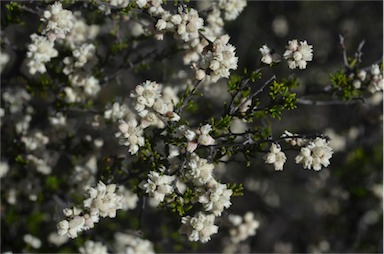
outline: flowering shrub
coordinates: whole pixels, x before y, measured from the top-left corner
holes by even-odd
[[[353,56],[348,57],[343,34],[339,39],[343,56],[340,66],[330,74],[329,85],[324,85],[320,95],[301,83],[301,76],[315,65],[317,42],[304,38],[290,38],[276,50],[259,40],[252,65],[245,66],[230,35],[226,31],[226,25],[237,19],[250,3],[244,0],[224,0],[190,3],[155,0],[84,1],[9,2],[1,3],[7,12],[2,22],[2,46],[1,61],[2,83],[1,120],[3,149],[1,159],[3,225],[10,228],[10,236],[4,238],[1,251],[22,252],[37,251],[95,253],[146,253],[197,250],[211,241],[222,240],[222,252],[250,252],[248,241],[257,234],[263,234],[263,228],[269,223],[260,212],[244,204],[240,215],[236,215],[241,196],[253,191],[262,196],[265,182],[253,178],[249,170],[290,171],[295,168],[313,170],[312,182],[324,180],[324,174],[333,174],[329,168],[338,147],[331,142],[340,138],[344,144],[357,137],[339,138],[331,129],[322,133],[290,124],[284,116],[300,106],[312,106],[355,103],[365,99],[369,108],[381,105],[383,84],[382,61],[362,67],[362,42]],[[25,23],[20,14],[29,14],[27,18],[38,22],[28,34],[25,45],[13,44],[12,29],[22,29]],[[275,194],[264,198],[270,207],[277,206],[280,198]],[[274,27],[276,35],[284,34],[284,19]],[[236,177],[237,167],[246,168],[248,177]],[[22,245],[14,239],[16,232],[23,235]],[[282,242],[272,247],[278,252],[285,248]],[[23,222],[17,222],[17,217],[27,215]],[[321,251],[327,251],[323,243]],[[48,229],[39,229],[46,224]]]

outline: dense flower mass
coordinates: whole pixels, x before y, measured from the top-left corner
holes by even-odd
[[[212,50],[204,54],[201,60],[200,65],[201,70],[204,70],[206,75],[210,78],[211,82],[215,83],[221,78],[228,78],[230,74],[230,70],[237,70],[237,65],[238,59],[235,55],[235,47],[228,43],[230,38],[228,35],[223,35],[215,40],[213,43]],[[199,79],[204,78],[204,75],[198,74]]]
[[[301,148],[300,153],[296,158],[296,163],[302,163],[305,169],[309,169],[313,168],[316,172],[322,168],[322,166],[327,167],[330,163],[330,159],[333,153],[332,149],[329,145],[329,143],[327,140],[320,138],[316,138],[313,142],[309,142],[307,146]]]
[[[270,42],[256,42],[247,26],[241,29],[249,33],[245,44],[231,38],[225,29],[239,26],[234,21],[248,4],[246,0],[184,1],[144,0],[97,0],[93,1],[8,1],[3,5],[7,10],[3,24],[0,63],[2,78],[0,113],[1,138],[4,143],[0,160],[0,177],[2,181],[2,219],[10,233],[2,242],[2,251],[25,252],[38,250],[42,252],[119,253],[152,254],[155,249],[164,252],[181,252],[190,247],[199,248],[200,244],[188,245],[185,241],[206,243],[223,227],[218,237],[225,239],[222,243],[216,240],[212,246],[224,246],[224,253],[251,253],[247,239],[255,235],[260,223],[271,221],[264,212],[279,209],[284,195],[278,195],[287,186],[270,184],[265,174],[256,172],[272,166],[276,172],[291,165],[290,159],[306,169],[320,170],[329,165],[334,151],[346,149],[373,129],[376,115],[382,115],[377,106],[382,103],[383,77],[381,62],[362,68],[360,46],[354,58],[344,57],[345,68],[332,74],[328,86],[319,88],[323,101],[317,101],[316,89],[301,87],[307,76],[294,77],[292,69],[306,69],[313,56],[313,46],[304,41],[290,40],[281,53],[269,47]],[[279,137],[275,133],[287,123],[295,130],[298,124],[289,124],[300,117],[282,117],[286,111],[305,105],[338,104],[338,98],[349,100],[367,96],[373,96],[364,103],[364,114],[375,108],[374,114],[368,114],[364,119],[372,128],[355,127],[347,133],[351,137],[338,139],[338,134],[327,131],[339,147],[331,146],[328,136],[317,134],[300,135],[286,131]],[[330,205],[315,201],[315,212],[321,214],[339,209],[336,199],[348,200],[346,190],[331,189]],[[287,36],[290,28],[285,16],[272,17],[272,31],[280,38]],[[329,174],[328,170],[323,170],[317,180],[311,175],[304,188],[312,184],[320,190]],[[369,211],[359,222],[362,229],[380,216]],[[256,194],[255,201],[236,205],[237,196]],[[281,73],[279,63],[286,59],[289,68]],[[250,57],[240,63],[238,55],[248,52]],[[235,47],[260,45],[254,51]],[[230,214],[233,209],[248,211],[240,215]],[[322,75],[307,74],[317,80]],[[65,215],[57,221],[57,211]],[[171,231],[179,228],[179,233]]]
[[[65,208],[63,212],[67,219],[61,221],[57,224],[58,234],[61,236],[67,236],[70,238],[76,238],[81,231],[87,230],[93,228],[95,223],[99,222],[100,217],[105,217],[116,218],[116,210],[122,209],[122,196],[116,193],[116,185],[114,184],[106,185],[100,180],[96,188],[90,187],[87,191],[88,198],[83,201],[83,209],[74,207],[73,209]]]
[[[195,241],[206,242],[210,240],[212,234],[218,233],[218,226],[214,225],[215,216],[211,214],[207,215],[201,212],[199,212],[192,217],[188,216],[182,218],[182,225],[179,231],[183,234],[187,234],[189,241]]]
[[[247,5],[247,1],[245,0],[219,0],[218,6],[224,11],[226,21],[227,20],[232,20],[236,19],[246,6]]]
[[[106,185],[100,181],[97,186],[97,188],[92,188],[92,187],[88,189],[87,193],[89,197],[84,201],[84,207],[89,208],[92,215],[95,216],[107,217],[114,218],[116,215],[116,210],[121,209],[122,207],[122,196],[115,194],[116,188],[115,184]]]
[[[49,41],[46,37],[37,35],[38,34],[33,34],[29,37],[31,37],[32,43],[28,47],[27,58],[28,56],[27,64],[30,74],[34,75],[36,72],[45,73],[47,70],[45,64],[53,58],[58,56],[58,51],[54,47],[54,43]]]
[[[163,175],[161,175],[157,172],[151,171],[148,175],[148,179],[145,183],[144,181],[141,185],[141,188],[145,190],[149,195],[149,196],[154,198],[156,201],[160,202],[164,201],[164,198],[168,195],[172,194],[174,190],[173,183],[175,179],[175,176]]]
[[[307,62],[312,61],[313,57],[313,49],[312,51],[313,46],[307,44],[307,41],[300,41],[300,45],[297,40],[293,40],[288,42],[287,50],[285,51],[283,56],[285,60],[287,60],[289,68],[294,69],[298,67],[300,69],[305,69],[307,65]]]
[[[43,32],[44,35],[45,33],[50,41],[54,41],[58,38],[60,39],[64,39],[66,34],[72,29],[73,25],[74,17],[71,11],[63,9],[61,2],[55,2],[54,4],[49,6],[44,12],[43,16],[42,21],[46,22],[46,26]]]

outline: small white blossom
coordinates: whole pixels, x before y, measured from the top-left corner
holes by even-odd
[[[74,15],[75,17],[74,24],[71,30],[66,36],[65,40],[71,47],[73,49],[78,45],[83,43],[89,40],[94,40],[98,34],[101,28],[97,25],[87,25],[83,18],[81,16],[81,12],[75,12]]]
[[[115,233],[114,237],[115,239],[115,245],[116,253],[138,254],[152,254],[156,253],[154,251],[152,242],[148,241],[149,240],[142,239],[136,236],[122,233]]]
[[[35,166],[36,170],[41,173],[47,175],[51,173],[52,171],[52,169],[50,165],[48,165],[47,161],[43,159],[37,157],[31,154],[28,154],[26,158],[27,158],[28,162],[34,166]]]
[[[160,98],[161,94],[161,85],[155,82],[147,81],[146,81],[140,85],[136,86],[135,91],[131,93],[131,97],[136,99],[137,104],[135,105],[135,109],[139,112],[144,110],[146,106],[147,107],[152,107],[157,99]]]
[[[117,185],[113,184],[106,185],[100,180],[96,188],[90,187],[87,192],[89,198],[84,201],[84,207],[89,208],[92,214],[97,216],[115,218],[116,216],[116,212],[118,209],[122,209],[122,196],[115,193]]]
[[[263,47],[259,49],[259,50],[262,55],[261,62],[262,62],[269,65],[270,64],[273,62],[272,57],[271,50],[267,45],[263,45]]]
[[[196,132],[199,136],[198,137],[198,143],[203,145],[207,146],[211,145],[215,143],[215,141],[209,134],[209,133],[212,129],[212,127],[210,124],[206,124],[199,128]]]
[[[230,231],[231,241],[234,243],[238,243],[247,239],[247,238],[256,234],[256,230],[259,226],[259,222],[258,221],[254,219],[254,215],[252,212],[248,212],[244,215],[243,219],[241,216],[235,215],[229,215],[228,219],[235,227],[230,229]]]
[[[8,163],[4,161],[0,161],[0,178],[1,178],[5,177],[8,171],[9,171],[9,167]]]
[[[64,236],[59,235],[57,232],[52,232],[54,233],[49,234],[48,238],[48,242],[55,245],[56,246],[60,246],[67,242],[69,239],[68,237],[64,235]]]
[[[318,137],[314,141],[309,143],[306,147],[302,147],[299,155],[295,157],[296,163],[302,163],[305,169],[310,169],[312,168],[317,171],[322,168],[322,166],[326,167],[330,164],[329,160],[332,156],[333,152],[332,148],[329,146],[329,142],[324,139]]]
[[[50,41],[54,41],[58,38],[64,39],[66,34],[73,28],[74,17],[71,11],[62,9],[62,4],[59,2],[55,2],[54,4],[49,6],[44,12],[43,16],[42,21],[46,22],[46,26],[44,30],[43,29],[43,34],[46,34]]]
[[[160,173],[153,171],[152,171],[148,174],[148,178],[147,181],[142,182],[140,186],[143,189],[149,194],[149,196],[160,202],[163,202],[165,197],[168,195],[172,194],[174,191],[173,183],[176,178],[175,176],[164,175],[160,175]]]
[[[312,51],[313,46],[307,44],[307,41],[301,41],[299,46],[299,44],[297,40],[291,40],[293,41],[289,41],[287,48],[283,56],[287,61],[290,69],[294,69],[298,67],[300,69],[305,69],[307,65],[307,62],[312,61],[313,57],[313,49]]]
[[[212,214],[206,215],[202,212],[198,212],[192,217],[190,216],[182,217],[182,225],[179,232],[187,235],[189,241],[199,241],[203,243],[207,242],[211,239],[211,235],[218,232],[218,226],[214,225],[215,216]]]
[[[54,44],[48,40],[44,37],[33,33],[30,37],[32,41],[32,43],[28,45],[27,60],[27,65],[29,68],[29,73],[33,75],[37,72],[43,73],[47,72],[45,64],[53,58],[58,56],[58,51],[54,48]]]
[[[134,119],[132,119],[127,122],[123,120],[119,120],[119,132],[118,132],[114,135],[120,139],[120,144],[127,146],[129,146],[129,151],[131,154],[135,154],[139,149],[139,147],[143,146],[145,142],[144,140],[143,133],[143,129],[139,126],[137,125],[137,121]]]
[[[213,179],[212,172],[214,168],[214,166],[212,163],[208,163],[207,159],[200,158],[197,154],[193,153],[194,154],[191,154],[190,158],[187,164],[187,170],[186,168],[185,176],[197,186],[200,186],[207,183],[208,182]]]
[[[37,131],[35,132],[29,136],[23,136],[21,139],[21,140],[25,145],[26,149],[29,151],[33,151],[39,148],[44,148],[47,143],[49,142],[49,138],[39,131]]]
[[[113,121],[113,122],[117,122],[120,119],[128,119],[134,117],[133,113],[126,104],[121,104],[117,102],[115,102],[111,105],[108,105],[106,110],[104,112],[104,118],[109,120],[109,119]]]
[[[274,165],[276,171],[280,171],[283,170],[284,163],[286,162],[286,155],[281,151],[281,147],[280,146],[275,144],[273,142],[270,148],[270,152],[265,155],[264,157],[265,163]]]
[[[0,72],[1,74],[4,68],[5,68],[10,59],[9,53],[8,55],[3,49],[1,49],[0,58]]]
[[[384,81],[382,72],[380,69],[378,64],[373,64],[375,65],[372,65],[370,73],[371,73],[371,81],[368,86],[368,91],[370,91],[372,93],[383,90],[384,86]]]
[[[235,20],[247,5],[247,1],[245,0],[219,0],[219,4],[220,9],[224,10],[225,14],[225,19],[228,20]]]
[[[85,221],[84,217],[78,215],[69,220],[64,220],[60,221],[57,225],[58,233],[60,236],[64,236],[65,235],[72,239],[77,237],[79,232],[81,232],[83,229],[84,231]]]
[[[226,185],[215,182],[212,187],[211,187],[200,195],[198,199],[200,203],[202,203],[206,211],[211,212],[216,216],[220,216],[224,209],[225,208],[229,208],[231,204],[230,199],[230,198],[233,193],[232,189],[228,189]]]
[[[110,5],[116,8],[123,8],[127,6],[129,4],[130,0],[103,0],[106,2]],[[105,15],[107,15],[111,14],[111,7],[107,5],[103,4],[99,4],[99,9],[105,13]]]
[[[207,51],[207,53],[203,54],[202,58],[200,62],[200,67],[202,70],[206,70],[206,74],[210,77],[210,79],[213,83],[217,82],[221,78],[228,78],[230,74],[230,70],[234,70],[238,68],[237,67],[238,57],[235,56],[235,47],[228,43],[230,39],[228,35],[223,35],[215,40],[213,43],[212,51]]]
[[[125,210],[131,210],[136,208],[139,198],[136,193],[133,192],[127,189],[124,186],[120,186],[118,192],[119,195],[122,196],[122,209]]]
[[[41,240],[38,238],[29,234],[27,234],[23,236],[23,240],[33,248],[35,249],[39,249],[41,246]]]
[[[79,248],[79,252],[82,254],[106,254],[108,253],[107,248],[108,247],[104,245],[100,242],[96,242],[89,240],[87,240],[82,247]]]
[[[286,130],[285,130],[284,134],[281,135],[281,137],[284,137],[286,142],[293,146],[303,146],[307,144],[306,140],[301,138],[296,137],[292,137],[294,136],[294,134]]]

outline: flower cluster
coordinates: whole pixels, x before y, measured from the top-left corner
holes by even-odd
[[[228,78],[230,74],[230,70],[234,70],[237,69],[237,65],[238,59],[235,55],[235,47],[228,43],[230,38],[228,35],[223,35],[215,40],[213,43],[212,50],[208,50],[207,53],[203,54],[202,58],[199,64],[196,74],[196,79],[201,80],[208,77],[211,82],[215,83],[221,78]]]
[[[221,184],[213,180],[206,186],[210,186],[207,190],[200,188],[196,189],[199,194],[199,200],[198,198],[199,203],[203,204],[205,210],[212,213],[216,216],[220,216],[224,209],[225,208],[229,208],[231,204],[230,199],[233,192],[231,189],[227,189],[227,187],[225,184]]]
[[[207,215],[201,212],[197,212],[193,217],[187,216],[182,218],[182,225],[179,232],[188,236],[188,241],[194,241],[207,242],[211,239],[211,235],[218,232],[218,226],[214,225],[215,216],[212,214]]]
[[[106,254],[108,253],[107,248],[104,244],[100,242],[96,242],[89,240],[87,240],[82,247],[79,248],[79,252],[82,254],[88,254],[92,253],[97,254]]]
[[[281,147],[277,144],[273,143],[272,144],[270,148],[270,152],[268,153],[264,156],[265,162],[266,163],[275,165],[274,166],[276,171],[280,171],[283,170],[284,163],[285,163],[287,158],[286,158],[285,154],[281,151]]]
[[[140,187],[146,191],[146,193],[148,193],[150,197],[153,197],[156,201],[161,202],[165,201],[164,200],[165,196],[172,194],[174,190],[173,183],[176,178],[175,176],[171,176],[163,174],[161,175],[157,172],[151,171],[148,175],[148,180],[144,182],[142,182]]]
[[[234,227],[230,229],[230,231],[231,241],[234,243],[238,243],[245,240],[247,238],[256,234],[256,230],[259,226],[259,222],[258,221],[254,219],[254,215],[252,212],[248,212],[243,216],[245,217],[242,217],[238,215],[233,215],[231,214],[227,217],[230,222]]]
[[[192,153],[197,148],[199,143],[200,144],[206,146],[207,146],[211,145],[215,143],[215,140],[208,134],[211,132],[212,128],[211,124],[207,124],[202,126],[195,131],[193,131],[189,129],[185,126],[183,125],[179,127],[179,130],[182,134],[188,141],[187,146],[187,151],[191,152]]]
[[[247,1],[245,0],[219,0],[218,7],[223,10],[225,15],[225,19],[228,20],[232,20],[236,19],[246,6],[247,5]]]
[[[133,235],[122,233],[115,233],[114,237],[115,239],[115,243],[114,248],[115,246],[116,253],[127,253],[150,254],[154,254],[155,252],[154,251],[153,244],[149,241]]]
[[[376,64],[375,64],[371,66],[370,72],[371,76],[371,80],[369,84],[368,89],[371,93],[374,93],[378,91],[382,91],[384,87],[384,83],[383,74],[378,65]]]
[[[71,11],[63,9],[61,2],[55,2],[54,4],[49,6],[44,12],[43,16],[42,21],[46,22],[46,26],[43,31],[43,35],[45,33],[50,41],[54,41],[58,38],[60,39],[64,39],[66,34],[72,30],[74,17]]]
[[[33,75],[37,72],[44,73],[47,71],[45,64],[53,58],[58,56],[58,51],[54,47],[54,43],[43,36],[40,36],[36,34],[32,34],[31,36],[32,43],[28,47],[27,58],[28,56],[27,65],[29,68],[29,73]]]
[[[160,31],[170,31],[174,32],[175,36],[179,38],[185,42],[189,42],[195,39],[199,38],[199,31],[203,26],[204,22],[202,18],[199,17],[198,12],[194,9],[189,9],[178,8],[178,14],[172,15],[168,12],[164,12],[161,17],[156,24],[156,28]]]
[[[116,185],[114,184],[106,185],[102,182],[100,180],[96,188],[91,187],[87,190],[88,198],[83,201],[84,210],[76,208],[69,209],[67,208],[63,211],[67,218],[67,219],[60,221],[57,226],[59,235],[65,235],[71,238],[76,238],[79,232],[89,229],[94,227],[94,223],[98,222],[100,217],[108,217],[112,218],[116,217],[116,210],[122,209],[122,196],[115,193],[116,189]]]
[[[174,104],[179,100],[170,87],[162,90],[162,86],[156,82],[146,81],[140,85],[136,86],[135,91],[131,93],[130,97],[135,99],[134,107],[140,119],[140,123],[139,125],[135,117],[129,109],[123,105],[118,104],[114,104],[112,109],[105,111],[106,118],[119,119],[119,131],[114,135],[120,139],[120,144],[122,144],[129,147],[129,152],[132,154],[136,153],[140,147],[144,145],[144,140],[143,133],[144,129],[152,125],[158,128],[164,128],[166,121],[178,121],[180,118],[178,114],[174,112]],[[125,118],[129,120],[126,121],[120,118]]]
[[[307,65],[307,62],[312,61],[313,55],[313,49],[312,51],[313,46],[307,44],[307,41],[300,41],[300,46],[299,43],[296,39],[288,42],[287,50],[284,52],[283,56],[285,60],[287,60],[290,69],[294,69],[298,67],[300,69],[305,69]]]
[[[312,168],[317,171],[323,167],[321,166],[327,167],[330,163],[330,159],[333,153],[332,149],[329,145],[329,142],[326,140],[318,137],[313,141],[309,142],[307,146],[301,148],[300,153],[296,158],[296,163],[303,163],[304,168],[308,169]]]

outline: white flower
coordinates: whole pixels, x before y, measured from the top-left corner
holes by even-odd
[[[203,243],[207,242],[211,239],[211,235],[218,232],[218,226],[214,225],[214,221],[215,217],[213,214],[206,215],[202,212],[198,212],[192,217],[190,216],[182,217],[182,225],[179,232],[188,236],[188,241],[199,241]]]
[[[134,154],[140,149],[138,148],[144,145],[143,129],[139,126],[137,125],[137,121],[134,119],[132,119],[127,122],[123,120],[119,120],[119,130],[120,131],[115,134],[116,137],[120,138],[120,144],[127,146],[129,146],[129,153]]]
[[[266,64],[271,64],[273,60],[272,59],[271,50],[267,45],[263,45],[263,47],[259,49],[259,50],[262,55],[261,62],[265,63]]]
[[[39,158],[34,155],[30,154],[28,154],[27,157],[28,162],[35,166],[37,171],[41,173],[46,175],[50,174],[52,170],[51,166],[49,166],[46,160]]]
[[[172,22],[177,26],[176,29],[175,27],[177,35],[181,37],[180,38],[186,42],[190,41],[199,37],[199,29],[203,28],[204,23],[203,19],[199,17],[198,12],[194,9],[192,8],[183,10],[181,7],[179,10],[179,14],[175,14],[181,16],[181,21],[179,17],[171,18],[171,22]]]
[[[215,216],[220,216],[224,209],[225,208],[229,208],[231,204],[230,199],[230,198],[233,193],[232,189],[227,189],[226,185],[215,182],[212,187],[211,187],[200,195],[198,199],[200,203],[202,203],[206,211],[212,212]]]
[[[89,199],[84,200],[84,207],[90,208],[91,214],[97,216],[115,218],[116,216],[116,210],[122,209],[122,196],[115,193],[116,185],[112,184],[106,185],[100,180],[96,188],[89,188],[87,192],[88,192]]]
[[[54,41],[58,38],[64,39],[66,34],[71,30],[73,26],[74,18],[71,11],[62,9],[62,4],[59,2],[55,2],[54,4],[49,6],[44,12],[43,17],[41,20],[47,22],[45,29],[43,30],[43,34],[46,34],[50,41]]]
[[[36,237],[29,234],[27,234],[23,236],[23,240],[33,248],[35,249],[39,249],[41,246],[41,240]]]
[[[27,65],[29,68],[29,73],[33,75],[37,72],[44,73],[46,72],[45,64],[53,58],[58,56],[58,51],[54,48],[54,44],[46,39],[46,37],[40,36],[36,34],[32,34],[30,37],[32,42],[28,47],[27,58]]]
[[[245,0],[219,0],[219,8],[225,11],[225,19],[228,20],[232,20],[236,19],[246,6],[247,5],[247,1]]]
[[[160,98],[161,94],[161,85],[155,82],[147,81],[146,81],[140,85],[136,86],[135,91],[130,94],[131,97],[136,99],[137,104],[135,105],[135,109],[139,112],[144,110],[146,106],[147,107],[152,107],[157,99]]]
[[[212,129],[212,127],[210,124],[206,124],[199,128],[196,132],[199,136],[197,141],[199,142],[197,143],[207,146],[211,145],[215,143],[215,141],[209,134],[209,133]]]
[[[331,147],[329,146],[329,142],[324,139],[318,137],[314,141],[309,143],[306,147],[301,148],[301,153],[295,157],[296,163],[303,163],[304,169],[310,169],[312,168],[317,171],[321,169],[323,165],[325,168],[330,164],[329,160],[332,156],[333,152]]]
[[[383,90],[384,85],[384,81],[382,72],[381,72],[378,64],[374,64],[371,68],[371,77],[372,75],[371,81],[369,84],[368,89],[371,93],[375,93],[375,92]]]
[[[214,164],[208,163],[206,159],[204,159],[200,158],[197,154],[193,153],[191,155],[187,164],[187,168],[185,174],[185,176],[197,186],[201,186],[201,185],[205,184],[212,179],[213,179],[212,172],[214,168]]]
[[[74,19],[74,24],[71,30],[66,36],[65,41],[70,45],[72,49],[76,47],[76,45],[83,43],[88,40],[94,40],[95,38],[98,34],[101,28],[97,25],[87,25],[84,20],[81,16],[81,12],[76,12],[74,13],[75,21]]]
[[[1,49],[0,60],[0,74],[6,66],[10,59],[9,53],[8,55],[6,52],[5,53],[3,49]]]
[[[89,240],[87,240],[82,247],[79,248],[79,252],[83,254],[107,254],[107,246],[104,245],[100,242],[96,242]]]
[[[280,171],[283,170],[284,163],[286,162],[286,155],[281,151],[281,147],[277,145],[274,143],[273,142],[270,148],[270,152],[268,153],[263,157],[265,161],[265,163],[274,165],[276,171]]]
[[[221,78],[228,78],[230,74],[230,69],[234,70],[237,69],[237,65],[238,59],[235,55],[235,47],[229,43],[229,35],[223,35],[215,40],[213,43],[212,51],[207,51],[207,53],[203,54],[202,58],[200,62],[200,69],[205,70],[210,69],[206,73],[210,78],[213,83],[217,82]]]
[[[173,183],[176,178],[175,176],[164,175],[160,175],[158,172],[152,171],[148,174],[148,178],[146,182],[145,181],[141,183],[140,187],[146,191],[149,195],[151,197],[160,202],[164,201],[165,196],[172,194],[174,191]]]
[[[259,226],[259,222],[258,221],[254,219],[254,215],[252,212],[248,212],[244,215],[243,219],[241,216],[235,215],[229,215],[228,219],[235,227],[230,229],[230,231],[231,241],[234,243],[238,243],[245,240],[247,238],[256,234],[256,230]]]
[[[29,136],[25,136],[21,137],[21,141],[25,144],[26,149],[29,151],[33,151],[39,148],[44,148],[47,143],[49,142],[49,138],[39,131],[37,131],[35,132]]]
[[[120,119],[128,119],[134,117],[133,113],[126,104],[121,104],[117,102],[116,102],[111,105],[108,105],[106,110],[104,112],[104,118],[106,119],[110,119],[114,122],[116,122]]]
[[[307,62],[312,61],[313,57],[313,49],[312,51],[313,46],[307,44],[307,41],[301,41],[299,45],[297,40],[291,40],[293,41],[289,41],[287,48],[283,56],[287,61],[290,69],[294,69],[298,67],[300,68],[298,69],[305,69],[307,65]]]
[[[123,186],[120,186],[118,192],[122,197],[122,209],[125,210],[131,210],[136,208],[139,198],[136,193],[133,192],[127,189]]]
[[[2,177],[6,176],[7,172],[9,171],[9,167],[8,163],[4,161],[0,161],[0,178],[4,178]]]
[[[154,254],[153,244],[149,241],[144,239],[142,239],[136,236],[122,233],[118,232],[120,233],[115,233],[114,237],[115,239],[115,245],[116,253],[138,254]]]

